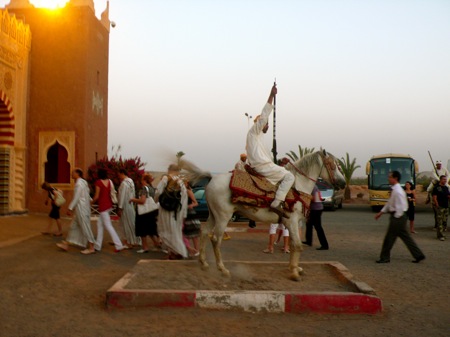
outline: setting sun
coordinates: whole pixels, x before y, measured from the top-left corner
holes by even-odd
[[[64,7],[69,0],[31,0],[30,2],[36,7],[42,8],[46,8],[53,9],[60,8]]]

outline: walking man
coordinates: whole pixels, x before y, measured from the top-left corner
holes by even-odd
[[[91,207],[88,183],[83,178],[83,171],[77,167],[72,173],[72,177],[75,181],[74,196],[68,208],[67,215],[71,216],[75,211],[75,216],[72,221],[66,240],[56,244],[61,249],[68,252],[69,244],[71,244],[87,248],[81,251],[81,253],[86,255],[95,253],[94,245],[95,239],[91,229],[90,217],[91,213]]]
[[[412,262],[417,263],[426,258],[425,256],[412,238],[407,228],[407,220],[406,213],[408,206],[406,194],[399,182],[401,178],[401,174],[397,171],[393,171],[389,173],[388,179],[392,190],[391,195],[388,201],[381,211],[374,216],[377,221],[384,213],[390,213],[389,226],[383,242],[382,249],[379,260],[375,263],[390,263],[390,252],[397,238],[400,237],[414,258]]]
[[[120,218],[120,223],[123,231],[124,239],[124,243],[125,249],[130,248],[141,245],[141,239],[136,236],[135,229],[135,221],[136,215],[134,205],[130,203],[130,199],[135,198],[135,187],[134,183],[132,179],[128,177],[127,171],[124,169],[119,169],[119,176],[121,183],[119,187],[118,196],[118,214]]]

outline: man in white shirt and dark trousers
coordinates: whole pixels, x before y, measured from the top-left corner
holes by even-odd
[[[412,238],[406,227],[407,223],[407,218],[405,213],[408,208],[406,193],[400,185],[401,174],[397,171],[394,171],[389,173],[388,179],[392,190],[391,195],[388,201],[381,211],[374,216],[377,221],[383,213],[390,213],[389,226],[383,242],[382,249],[379,260],[375,261],[378,263],[390,263],[390,252],[397,238],[400,237],[415,259],[411,262],[417,263],[426,258],[425,256]]]

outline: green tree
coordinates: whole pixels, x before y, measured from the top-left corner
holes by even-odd
[[[309,147],[302,148],[302,146],[300,145],[298,145],[298,149],[299,151],[297,156],[297,153],[295,151],[291,151],[285,154],[294,161],[296,161],[306,155],[314,152],[315,148],[307,148]]]
[[[340,165],[344,176],[345,177],[346,185],[344,194],[344,198],[347,199],[351,199],[350,183],[352,176],[354,173],[356,169],[361,167],[360,165],[356,165],[356,158],[353,158],[351,161],[348,153],[346,153],[346,158],[344,159],[345,158],[338,159]]]

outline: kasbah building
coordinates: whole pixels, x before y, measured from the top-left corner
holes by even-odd
[[[40,185],[45,181],[62,190],[67,200],[72,198],[74,186],[70,171],[79,166],[86,173],[89,166],[107,155],[109,41],[110,25],[108,4],[100,19],[96,18],[93,0],[70,0],[63,8],[55,9],[36,8],[27,0],[11,0],[0,13],[0,215],[19,214],[30,212],[48,212],[48,207],[43,204],[47,195]]]

